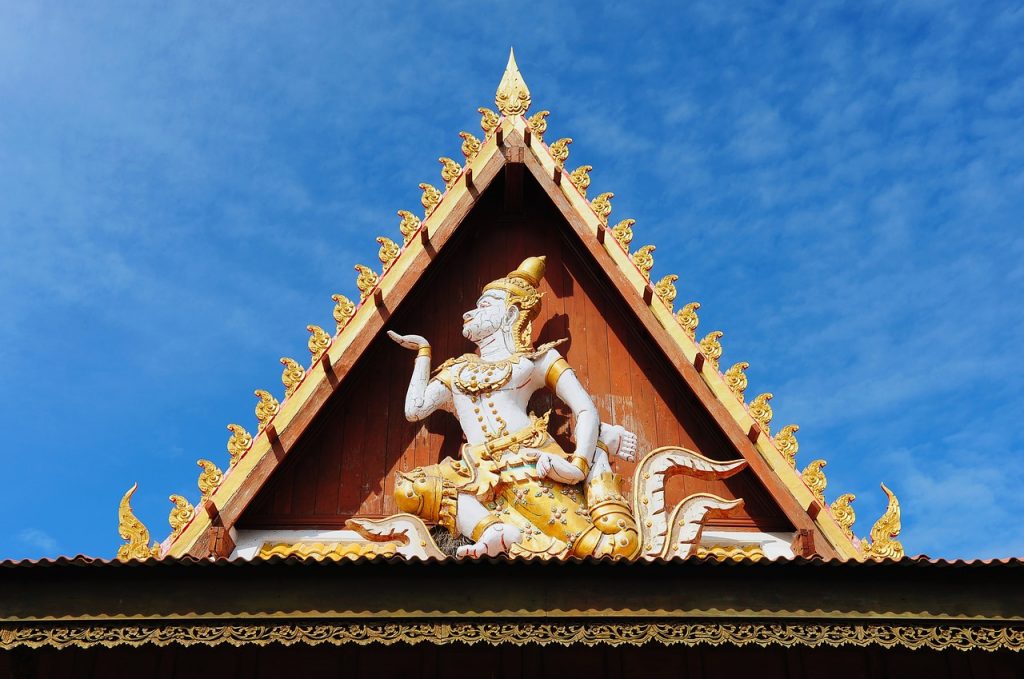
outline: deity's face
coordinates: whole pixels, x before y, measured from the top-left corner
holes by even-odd
[[[518,310],[515,306],[509,307],[506,303],[507,293],[499,290],[489,290],[478,298],[476,307],[463,314],[463,336],[476,343],[498,332],[504,327],[510,328],[518,315]]]

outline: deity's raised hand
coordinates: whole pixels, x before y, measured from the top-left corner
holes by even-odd
[[[412,350],[418,350],[424,347],[430,347],[429,343],[424,337],[417,335],[400,335],[390,330],[386,332],[391,339],[403,347]]]

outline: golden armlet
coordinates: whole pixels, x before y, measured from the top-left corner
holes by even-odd
[[[548,389],[554,393],[557,383],[563,372],[571,369],[565,358],[560,357],[547,370],[545,378],[545,383]]]
[[[417,352],[417,358],[423,356],[430,357],[432,356],[431,347],[428,345],[419,348]]]
[[[589,473],[590,465],[586,459],[581,456],[575,455],[570,459],[570,463],[575,467],[579,469],[585,476]]]

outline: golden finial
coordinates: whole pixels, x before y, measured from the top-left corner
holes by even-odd
[[[380,245],[378,253],[378,257],[383,266],[383,271],[387,271],[400,254],[400,249],[397,243],[386,237],[380,236],[375,239]]]
[[[335,302],[335,306],[333,310],[333,316],[336,323],[337,332],[340,333],[345,326],[354,315],[356,310],[354,302],[345,296],[340,294],[335,294],[330,298]]]
[[[279,409],[279,402],[267,391],[257,389],[253,394],[259,399],[255,408],[255,412],[258,422],[258,432],[264,430],[269,423],[277,413]]]
[[[211,460],[199,459],[196,464],[203,469],[196,482],[201,493],[200,505],[211,496],[223,478],[223,473]]]
[[[231,458],[229,466],[233,467],[237,462],[241,455],[245,453],[251,446],[253,441],[252,437],[242,426],[235,424],[228,424],[227,428],[232,434],[227,443],[227,449]]]
[[[442,180],[444,181],[446,188],[450,189],[457,182],[462,170],[461,166],[451,158],[446,157],[442,157],[438,159],[442,166],[441,173]]]
[[[520,73],[514,57],[514,51],[510,49],[509,59],[506,68],[495,95],[495,103],[500,112],[505,116],[516,116],[524,114],[529,108],[531,103],[531,96],[528,88]]]
[[[700,349],[706,360],[713,368],[717,369],[719,360],[722,356],[723,350],[720,340],[724,334],[722,331],[711,331],[699,343]]]
[[[826,466],[826,461],[822,459],[818,459],[811,462],[801,473],[801,478],[810,490],[819,503],[825,505],[824,491],[827,485],[827,480],[822,468]]]
[[[461,151],[468,162],[477,155],[481,147],[481,141],[469,132],[464,131],[459,133],[459,135],[463,140],[461,147]]]
[[[159,556],[160,552],[159,544],[154,541],[151,546],[147,546],[150,540],[150,533],[143,523],[135,516],[131,508],[130,501],[139,484],[135,483],[123,496],[118,509],[118,530],[120,537],[127,542],[120,546],[117,552],[117,559],[121,561],[136,559],[142,560]]]
[[[674,274],[668,274],[661,279],[654,285],[654,290],[658,297],[664,301],[671,309],[674,301],[677,295],[677,291],[674,283],[678,280],[679,276]]]
[[[633,255],[632,260],[646,280],[650,280],[650,272],[653,267],[654,263],[653,253],[656,248],[653,244],[640,247]]]
[[[777,449],[789,463],[791,467],[796,467],[796,457],[799,447],[795,432],[799,430],[799,426],[794,424],[784,426],[774,437],[774,443]]]
[[[558,169],[562,169],[569,156],[569,145],[574,141],[570,138],[566,137],[557,140],[549,146],[549,152],[555,162]]]
[[[755,397],[749,406],[749,412],[752,418],[755,420],[766,435],[770,434],[769,425],[773,417],[773,412],[772,408],[768,402],[773,398],[773,393],[763,393]]]
[[[485,107],[481,107],[477,110],[482,116],[480,125],[485,134],[485,138],[491,136],[497,128],[499,124],[499,116],[493,111]]]
[[[591,202],[591,206],[602,225],[608,226],[608,218],[612,210],[611,199],[615,196],[611,191],[597,195]]]
[[[441,192],[430,184],[426,183],[422,183],[418,185],[422,192],[421,203],[425,210],[425,218],[431,214],[437,206],[441,200]]]
[[[170,537],[173,540],[179,536],[187,524],[193,517],[195,513],[194,507],[182,495],[172,495],[168,498],[174,505],[169,514],[168,521],[172,529]]]
[[[572,171],[569,175],[570,180],[580,193],[582,197],[586,198],[587,190],[590,186],[591,180],[589,174],[593,167],[589,165],[582,165]]]
[[[356,284],[360,292],[360,299],[363,300],[370,295],[372,291],[377,284],[378,280],[377,274],[369,268],[365,266],[357,264],[354,268],[358,273]]]
[[[889,559],[902,559],[905,554],[902,543],[897,538],[901,531],[901,514],[899,502],[894,494],[885,485],[881,484],[882,489],[888,497],[888,506],[883,516],[879,518],[870,531],[871,542],[866,545],[864,551],[866,557],[878,560]]]
[[[749,369],[749,363],[744,361],[740,361],[731,366],[725,373],[725,380],[730,389],[740,402],[744,403],[744,393],[748,385],[748,380],[744,370]]]
[[[402,218],[399,225],[399,229],[403,237],[404,244],[407,244],[420,227],[420,221],[413,213],[403,210],[399,210],[397,214]]]
[[[299,363],[290,358],[282,357],[280,360],[281,364],[285,366],[281,378],[282,382],[285,387],[285,397],[288,398],[295,392],[305,376],[305,370]]]
[[[695,339],[695,333],[699,323],[699,318],[696,312],[702,305],[698,302],[690,302],[677,312],[676,317],[677,321],[684,331],[691,339]]]
[[[320,326],[314,325],[307,325],[307,330],[310,334],[307,345],[312,357],[311,363],[314,364],[322,357],[329,347],[331,343],[331,338]]]
[[[547,129],[548,124],[545,118],[549,115],[551,111],[543,110],[531,115],[527,122],[529,129],[538,140],[543,141],[543,137]]]
[[[854,510],[851,503],[855,500],[855,494],[846,493],[837,498],[830,506],[831,513],[848,538],[853,539],[854,535],[852,530],[856,517]]]
[[[628,253],[630,244],[633,238],[633,232],[632,227],[636,220],[627,218],[620,221],[614,226],[610,228],[610,231],[617,242],[622,246],[623,250]]]

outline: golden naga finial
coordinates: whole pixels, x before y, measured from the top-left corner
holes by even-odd
[[[677,295],[677,291],[674,283],[678,280],[679,276],[674,274],[669,274],[660,279],[654,286],[654,290],[658,297],[664,301],[671,309],[674,301]]]
[[[463,140],[461,147],[461,151],[468,162],[470,160],[478,154],[481,147],[481,141],[469,132],[463,131],[458,134]]]
[[[848,538],[853,539],[854,535],[852,530],[856,517],[852,504],[855,499],[855,494],[847,493],[840,496],[831,504],[830,509],[833,516]]]
[[[621,246],[625,252],[629,253],[629,245],[633,238],[633,232],[632,227],[636,220],[627,218],[620,221],[614,226],[609,229],[615,239]]]
[[[749,363],[744,361],[740,361],[731,366],[725,373],[725,380],[732,393],[736,396],[740,403],[744,403],[744,393],[748,385],[748,379],[745,372],[749,367]]]
[[[574,141],[570,138],[566,137],[557,140],[549,146],[549,152],[556,164],[556,166],[560,171],[564,166],[565,161],[569,158],[569,145]]]
[[[315,364],[322,357],[329,347],[331,343],[331,337],[318,325],[307,325],[307,330],[310,334],[307,345],[312,357],[311,364]]]
[[[236,424],[228,424],[227,428],[232,434],[227,443],[227,447],[230,457],[230,461],[229,466],[233,467],[241,456],[251,447],[253,440],[252,436],[242,427]]]
[[[799,449],[798,441],[794,433],[799,430],[799,425],[791,424],[782,428],[775,436],[773,440],[777,449],[784,458],[789,462],[790,466],[795,468],[796,464],[796,455]]]
[[[490,137],[495,131],[499,124],[499,116],[493,111],[485,107],[481,107],[477,110],[482,116],[480,125],[485,134],[485,138]]]
[[[824,492],[827,485],[827,479],[822,469],[828,464],[822,458],[811,462],[801,473],[801,477],[818,502],[824,505],[825,503]]]
[[[589,173],[594,168],[590,165],[582,165],[569,173],[570,180],[580,193],[582,197],[586,198],[587,190],[590,186],[591,180]]]
[[[339,294],[335,294],[330,298],[336,303],[333,312],[333,317],[336,322],[336,329],[339,334],[345,326],[354,315],[356,310],[355,303],[344,295]]]
[[[645,279],[650,280],[650,273],[654,263],[653,253],[657,248],[653,245],[646,245],[638,249],[632,256],[633,262]]]
[[[699,318],[696,312],[702,305],[698,302],[690,302],[677,312],[676,317],[677,321],[684,331],[691,339],[695,339],[696,330],[699,324]]]
[[[411,239],[420,227],[420,221],[413,213],[403,210],[399,210],[397,214],[402,218],[398,228],[403,237],[404,244],[408,244]]]
[[[524,114],[529,108],[531,103],[531,96],[528,88],[522,77],[515,60],[514,51],[510,49],[509,59],[505,71],[496,91],[495,100],[496,106],[504,116],[516,116]]]
[[[378,253],[378,257],[383,266],[383,271],[387,271],[398,257],[400,253],[400,249],[397,243],[386,237],[380,236],[375,239],[380,245]]]
[[[614,198],[614,194],[610,192],[605,192],[595,197],[591,202],[591,206],[602,225],[607,226],[609,216],[612,211],[611,199]]]
[[[356,284],[360,292],[360,299],[364,300],[371,294],[378,281],[378,276],[374,271],[367,267],[356,263],[354,268],[358,273]]]
[[[442,166],[441,175],[447,189],[452,188],[457,182],[462,171],[462,167],[452,159],[447,157],[442,157],[438,159]]]
[[[719,360],[722,356],[723,350],[720,340],[725,333],[716,330],[708,333],[699,343],[700,349],[706,360],[713,368],[717,369]]]
[[[305,370],[299,363],[290,358],[283,357],[279,360],[284,367],[281,378],[282,382],[285,387],[285,397],[287,398],[294,394],[305,375]]]
[[[441,200],[442,194],[437,188],[427,183],[421,183],[418,187],[422,190],[421,203],[425,210],[425,218],[429,217]]]
[[[170,495],[169,499],[174,505],[169,514],[168,521],[172,529],[170,537],[172,541],[178,537],[195,514],[194,507],[188,502],[186,498],[180,495]]]
[[[258,432],[263,431],[277,413],[279,409],[279,403],[268,391],[257,389],[253,394],[258,398],[258,402],[255,408],[255,412],[258,422]]]
[[[131,508],[130,500],[139,485],[136,483],[123,495],[118,508],[118,530],[120,537],[127,542],[120,546],[117,552],[117,560],[126,561],[133,559],[143,560],[159,556],[160,552],[159,544],[154,541],[149,547],[150,533],[143,523],[135,516]]]
[[[543,141],[543,137],[547,129],[548,124],[545,118],[550,115],[550,111],[542,110],[530,116],[527,122],[529,128],[532,133],[538,140]]]
[[[201,493],[200,505],[209,498],[223,479],[223,473],[212,461],[204,459],[199,459],[196,464],[203,469],[197,480],[197,485]]]
[[[888,503],[886,511],[875,523],[870,532],[871,543],[866,544],[864,551],[865,556],[876,560],[893,559],[902,559],[905,554],[902,543],[897,538],[901,531],[901,515],[900,506],[897,498],[884,484],[880,484],[882,489],[888,497]]]
[[[768,402],[773,398],[773,393],[763,393],[755,397],[749,406],[749,412],[752,418],[755,420],[766,435],[770,434],[769,425],[773,417],[773,410]]]

